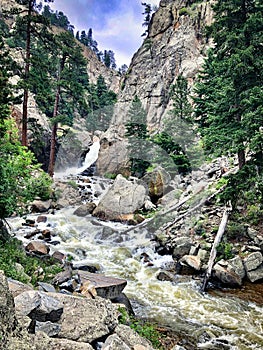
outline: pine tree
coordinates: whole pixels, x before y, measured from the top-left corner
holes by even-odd
[[[9,82],[9,79],[12,75],[15,64],[10,57],[3,40],[5,34],[3,30],[4,25],[0,19],[0,136],[1,140],[0,157],[0,176],[1,180],[0,187],[0,233],[4,233],[3,226],[3,220],[8,217],[16,211],[19,212],[23,205],[38,196],[46,200],[49,195],[50,180],[46,177],[44,173],[39,170],[39,166],[35,164],[35,161],[32,153],[27,151],[21,144],[18,139],[18,131],[14,121],[10,117],[11,111],[10,104],[14,102],[14,98],[12,94],[12,87]],[[2,241],[8,237],[1,236],[0,239]]]
[[[125,125],[126,129],[126,133],[125,135],[128,139],[128,146],[129,156],[131,167],[131,173],[138,177],[142,177],[145,173],[150,164],[149,160],[149,149],[146,141],[149,137],[147,126],[147,121],[146,119],[147,115],[138,96],[136,95],[132,102],[131,106],[128,112],[127,118],[128,120]]]
[[[35,35],[43,35],[43,31],[47,30],[48,23],[42,15],[38,14],[38,11],[41,10],[42,4],[37,2],[36,0],[16,0],[17,5],[23,5],[23,8],[16,7],[11,9],[11,13],[17,15],[16,22],[16,27],[15,32],[23,35],[25,39],[25,65],[23,77],[23,88],[24,92],[23,97],[22,127],[22,145],[27,146],[28,103],[29,93],[30,62],[31,58],[32,50],[32,40]],[[51,2],[54,0],[44,0],[44,2]]]
[[[215,43],[215,47],[211,51],[205,63],[203,71],[196,86],[196,118],[199,125],[206,149],[216,154],[237,155],[240,169],[246,164],[246,153],[253,157],[262,158],[262,134],[260,130],[263,124],[262,119],[262,92],[263,74],[261,68],[263,64],[263,48],[261,44],[263,39],[263,3],[256,0],[226,0],[224,1],[217,1],[214,7],[215,15],[215,21],[209,31]]]

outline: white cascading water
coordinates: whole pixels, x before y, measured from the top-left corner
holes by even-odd
[[[55,178],[61,178],[72,175],[77,175],[88,169],[91,165],[95,163],[98,158],[98,156],[100,148],[100,143],[99,139],[95,136],[94,137],[94,141],[85,157],[84,163],[83,163],[81,167],[70,167],[66,169],[62,172],[55,172],[54,177]]]
[[[64,208],[53,214],[47,214],[47,223],[39,223],[39,229],[47,228],[51,230],[55,240],[60,242],[57,246],[50,245],[51,251],[58,250],[71,255],[75,261],[82,262],[99,267],[100,271],[110,276],[123,278],[129,281],[124,291],[133,303],[137,315],[154,320],[173,329],[179,333],[191,336],[196,339],[198,349],[219,349],[242,350],[263,349],[263,316],[262,307],[254,303],[245,301],[235,297],[221,296],[214,296],[200,293],[200,282],[190,278],[184,279],[179,278],[177,282],[160,281],[156,278],[157,274],[164,266],[172,261],[172,256],[160,256],[154,252],[154,244],[151,240],[151,235],[144,229],[125,232],[128,227],[120,223],[104,222],[91,216],[79,217],[72,214],[76,208]],[[81,168],[74,171],[78,174],[94,163],[99,147],[99,142],[94,142]],[[19,238],[24,241],[25,230],[31,230],[22,226],[23,218],[14,218],[9,221]],[[150,266],[142,257],[145,252],[151,261]],[[31,215],[27,218],[36,219],[37,215]],[[103,190],[108,190],[103,182]],[[79,176],[77,181],[82,181]]]

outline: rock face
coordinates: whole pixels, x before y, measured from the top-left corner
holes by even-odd
[[[108,161],[108,168],[105,163],[99,160],[97,171],[101,174],[107,172],[110,168],[112,173],[122,168],[121,164],[126,164],[125,152],[120,150],[125,148],[125,144],[122,144],[120,139],[125,133],[124,125],[127,120],[127,113],[136,94],[141,101],[143,106],[147,113],[147,119],[148,129],[152,131],[159,129],[162,125],[163,121],[171,107],[170,91],[171,85],[175,83],[178,75],[182,73],[188,80],[191,85],[203,62],[203,53],[207,44],[205,40],[202,36],[202,29],[212,21],[212,16],[211,5],[206,1],[200,2],[190,7],[189,1],[183,0],[162,0],[158,10],[153,16],[149,28],[148,35],[140,48],[134,55],[130,66],[126,74],[121,82],[121,87],[112,122],[112,126],[105,135],[108,145],[102,149],[99,158],[107,159],[111,159],[113,154],[119,153],[118,162],[115,170],[112,163]]]
[[[153,15],[149,29],[149,33],[143,44],[134,56],[127,75],[122,83],[122,88],[116,110],[116,121],[115,125],[123,123],[122,119],[127,113],[127,108],[136,94],[140,98],[148,115],[148,121],[150,128],[156,128],[161,122],[162,117],[166,114],[170,99],[169,94],[171,85],[175,83],[176,78],[182,71],[189,80],[193,79],[200,67],[203,61],[201,50],[204,46],[200,31],[204,25],[208,24],[211,19],[211,13],[210,6],[205,2],[196,6],[192,12],[182,12],[181,8],[186,8],[189,1],[169,0],[161,0],[159,10]]]
[[[118,175],[115,180],[113,184],[102,198],[97,207],[92,214],[106,220],[113,220],[124,221],[128,219],[132,216],[135,211],[142,207],[147,195],[147,191],[145,186],[140,183],[134,183],[125,179],[122,175]]]

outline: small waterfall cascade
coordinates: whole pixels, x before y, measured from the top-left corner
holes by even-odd
[[[94,174],[95,170],[95,164],[98,158],[100,147],[100,142],[98,137],[94,136],[94,138],[93,142],[85,156],[84,162],[80,165],[82,166],[69,167],[63,171],[55,172],[54,177],[55,179],[65,178],[70,176],[83,175],[89,176]]]

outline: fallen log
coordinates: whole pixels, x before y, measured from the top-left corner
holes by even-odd
[[[206,291],[208,282],[211,276],[215,258],[216,258],[217,252],[217,247],[219,244],[221,240],[226,229],[227,224],[229,216],[232,210],[232,208],[230,207],[225,209],[217,234],[216,234],[214,242],[211,250],[207,269],[204,278],[203,284],[201,289],[204,293]]]

